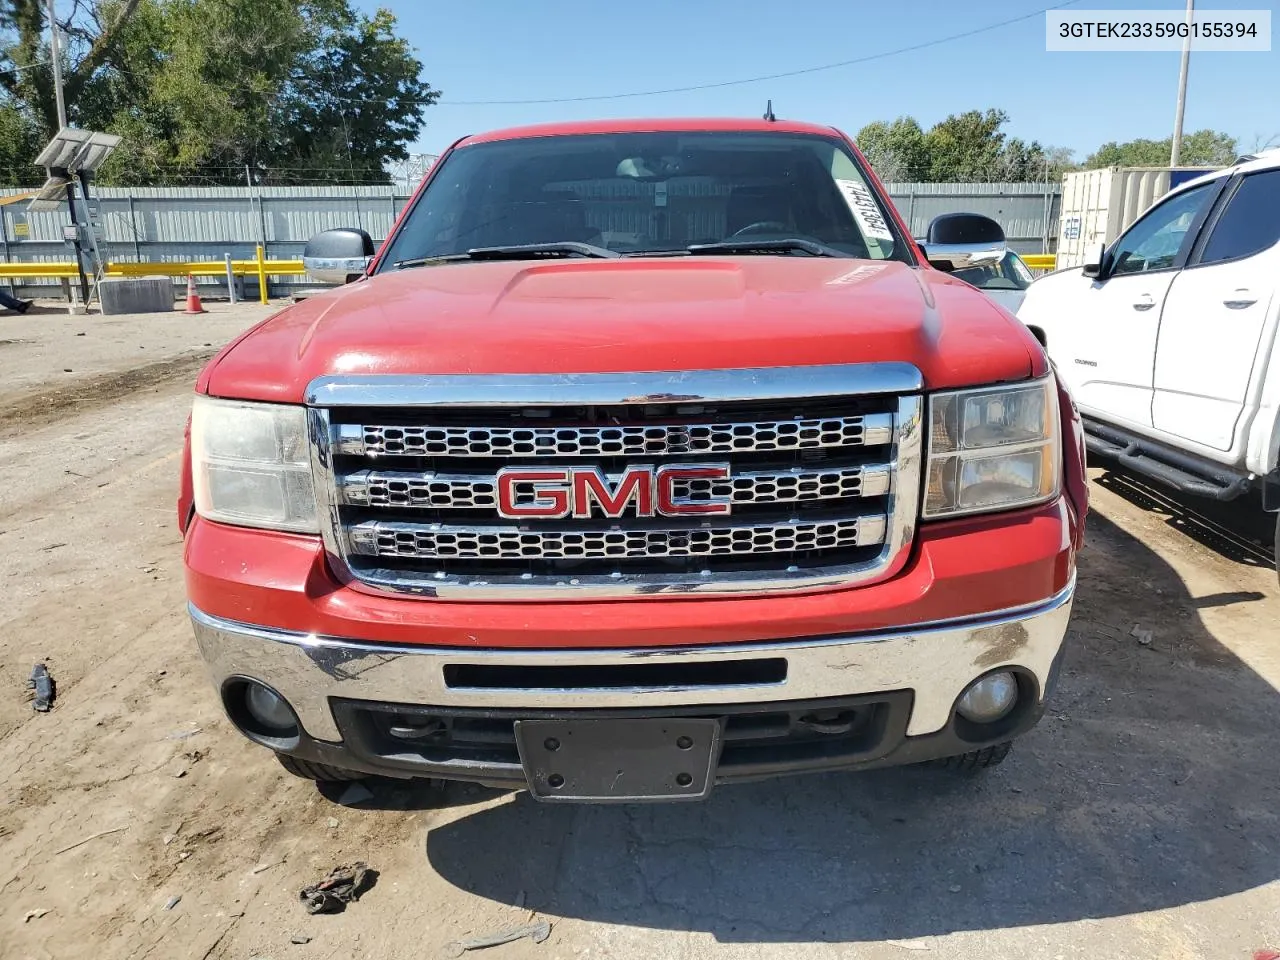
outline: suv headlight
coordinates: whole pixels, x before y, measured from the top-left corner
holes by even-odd
[[[1056,384],[1051,376],[1032,383],[937,393],[930,398],[930,432],[924,517],[935,518],[1008,509],[1049,501],[1059,494],[1061,479],[1059,421]]]
[[[197,512],[207,519],[230,524],[304,533],[318,533],[317,511],[309,462],[305,407],[197,397],[194,403],[191,430],[194,499]]]

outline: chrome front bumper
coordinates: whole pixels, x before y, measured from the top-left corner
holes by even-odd
[[[234,677],[254,678],[271,686],[291,703],[307,735],[316,740],[334,743],[342,741],[329,698],[418,705],[518,709],[644,708],[794,701],[903,690],[913,692],[907,736],[922,736],[940,731],[950,723],[955,702],[969,682],[999,667],[1016,667],[1034,676],[1042,699],[1068,624],[1075,580],[1066,589],[1039,604],[973,619],[918,625],[891,632],[757,644],[612,650],[465,649],[384,645],[263,628],[212,617],[191,606],[196,639],[217,688]],[[449,684],[445,668],[467,667],[599,667],[657,663],[713,665],[719,661],[786,660],[784,676],[778,682],[615,687],[468,687]]]

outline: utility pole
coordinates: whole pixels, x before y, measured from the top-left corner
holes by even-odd
[[[67,119],[64,99],[60,52],[60,43],[55,12],[55,0],[48,0],[48,17],[51,35],[51,56],[55,91],[57,115],[60,129],[67,127]]]
[[[50,34],[50,45],[59,131],[67,127],[67,120],[62,78],[60,40],[55,8],[55,0],[48,0],[48,15]],[[90,294],[88,278],[84,270],[82,248],[75,206],[75,194],[74,179],[69,175],[65,187],[66,198],[71,219],[71,242],[75,253],[82,303],[87,309]],[[86,219],[88,216],[88,188],[81,184],[84,191]]]
[[[1194,21],[1194,0],[1187,0],[1186,24],[1188,28],[1182,49],[1179,82],[1174,129],[1171,146],[1170,167],[1177,167],[1180,161],[1182,136],[1191,44],[1191,27]]]

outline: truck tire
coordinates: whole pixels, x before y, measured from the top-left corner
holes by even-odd
[[[366,774],[320,763],[303,760],[284,754],[276,754],[278,760],[283,768],[292,775],[318,782],[340,782],[364,779]]]
[[[1012,742],[1007,741],[1002,743],[950,757],[944,758],[934,761],[934,766],[962,773],[974,773],[987,768],[999,765],[1011,750]]]

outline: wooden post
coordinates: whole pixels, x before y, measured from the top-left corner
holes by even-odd
[[[269,303],[268,296],[266,265],[263,245],[259,243],[256,247],[257,270],[259,282],[260,302],[265,305]]]

